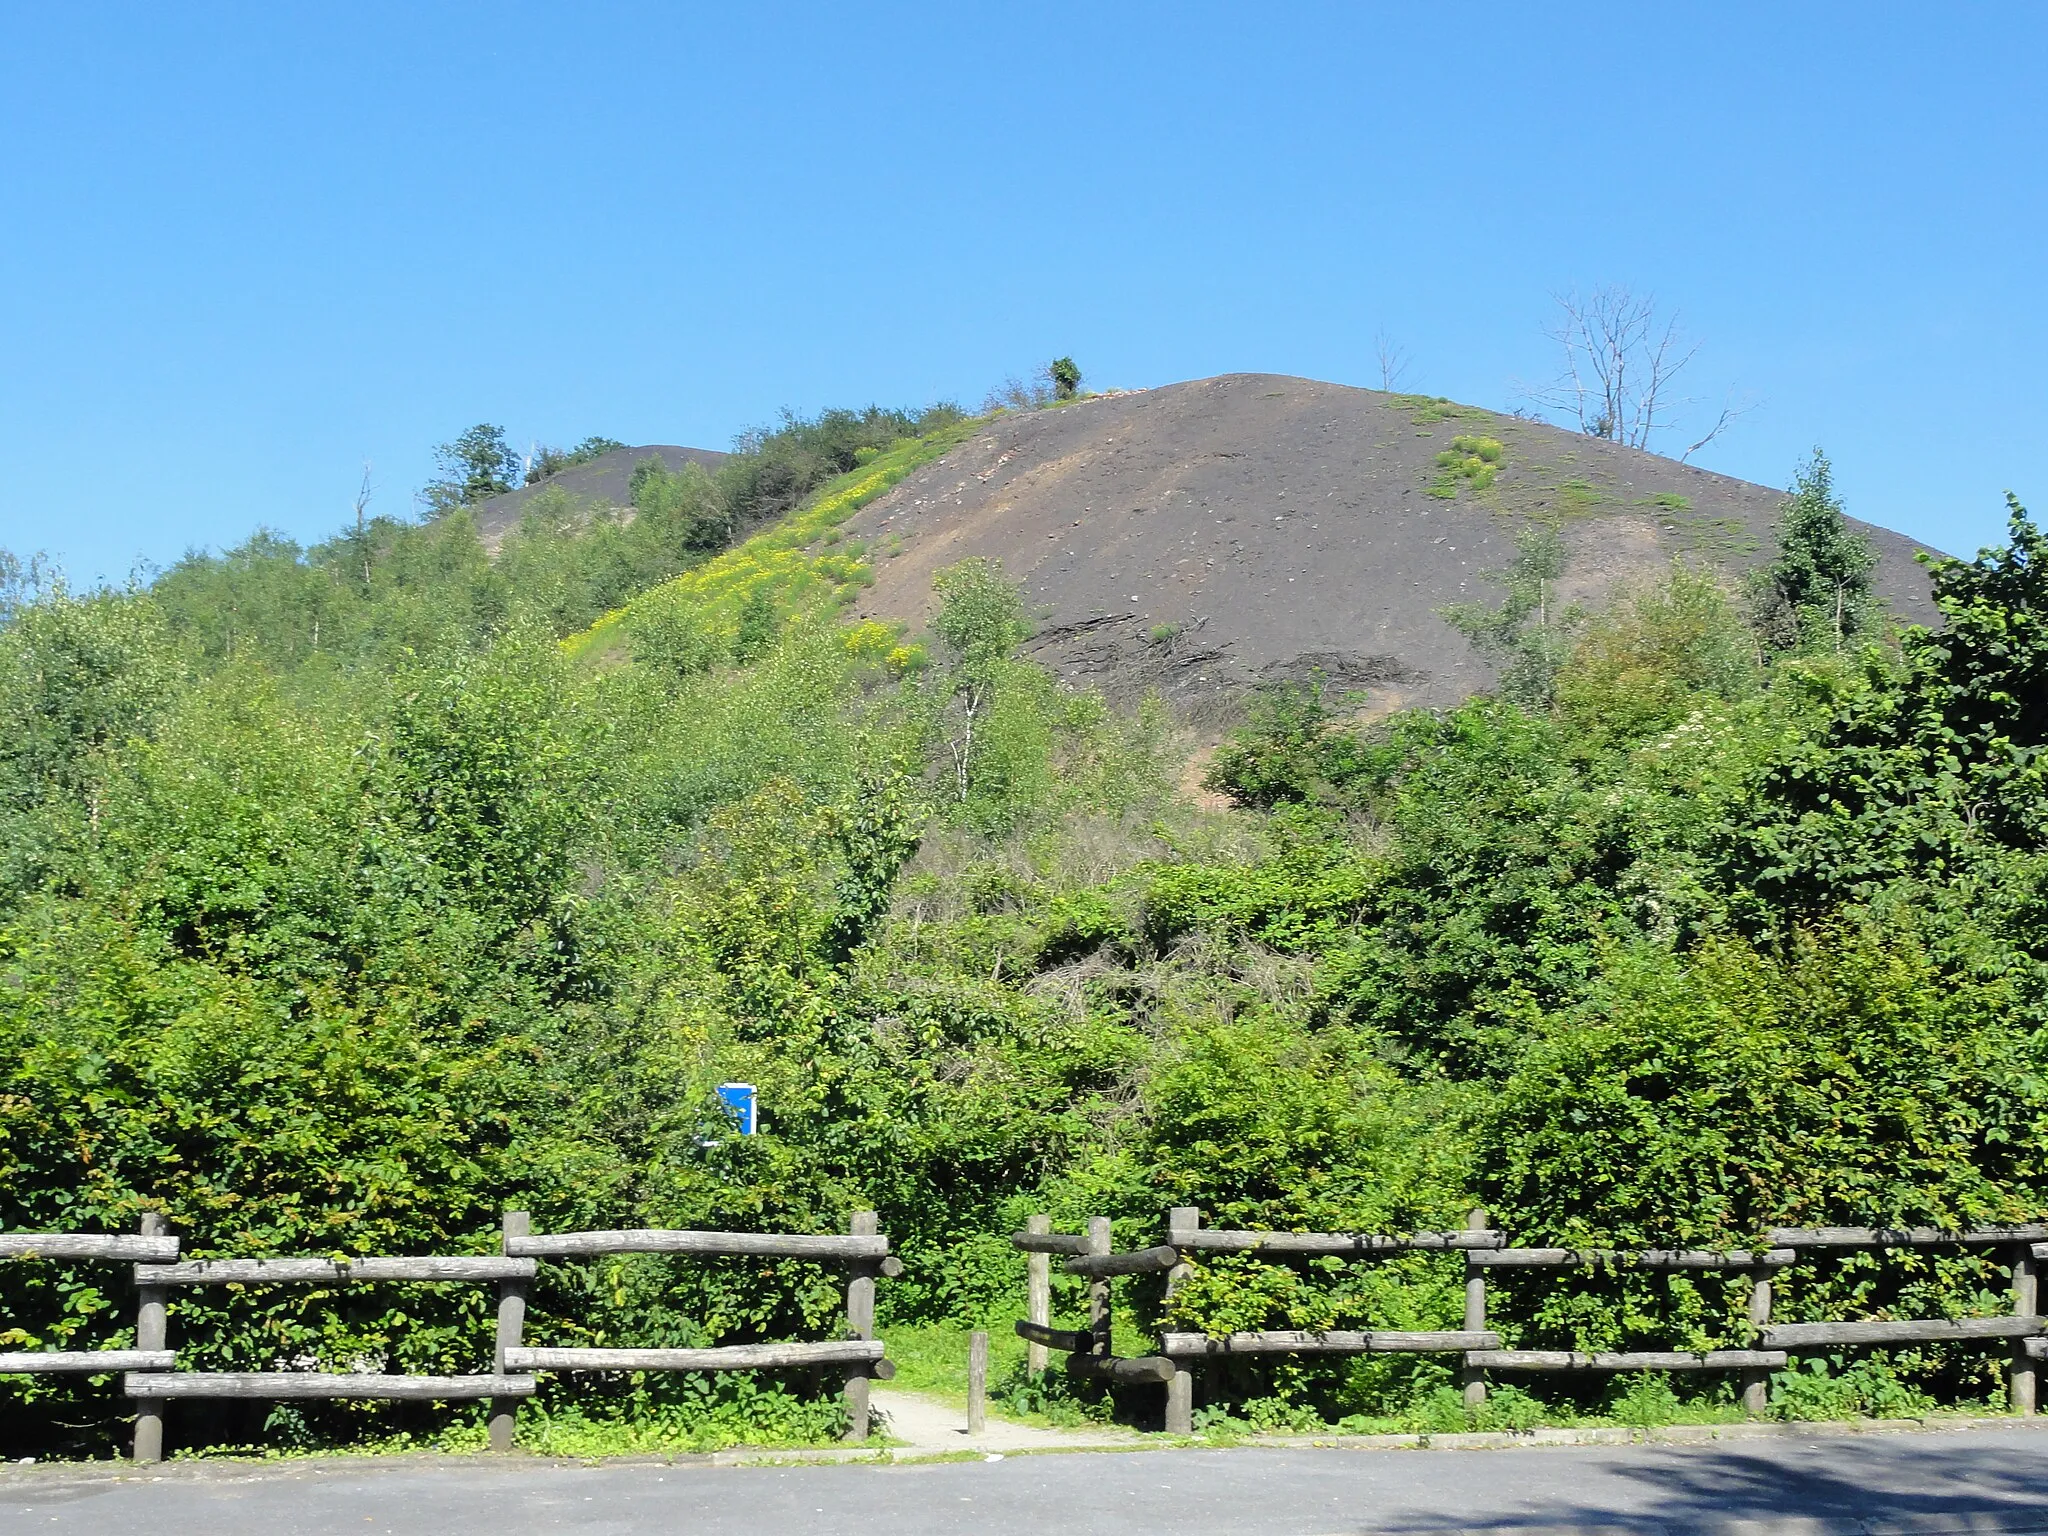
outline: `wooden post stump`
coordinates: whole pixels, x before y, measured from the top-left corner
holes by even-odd
[[[2037,1407],[2038,1364],[2027,1352],[2024,1340],[2018,1340],[2011,1359],[2009,1378],[2010,1407],[2015,1414],[2033,1416]],[[2033,1257],[2030,1245],[2023,1245],[2017,1250],[2012,1268],[2012,1282],[2015,1316],[2028,1317],[2038,1315],[2038,1285],[2037,1262]]]
[[[1050,1254],[1033,1252],[1027,1255],[1027,1315],[1029,1321],[1042,1327],[1050,1325]],[[1049,1363],[1049,1350],[1043,1343],[1032,1342],[1027,1345],[1027,1372],[1035,1379],[1043,1376]],[[1049,1213],[1029,1216],[1026,1230],[1033,1234],[1048,1234],[1052,1228]]]
[[[1463,1327],[1466,1332],[1482,1332],[1486,1326],[1485,1269],[1475,1262],[1474,1250],[1467,1250],[1464,1319]],[[1485,1370],[1472,1364],[1468,1354],[1461,1371],[1464,1404],[1474,1409],[1484,1403],[1487,1393]],[[1488,1224],[1487,1212],[1481,1207],[1469,1211],[1465,1225],[1468,1230],[1485,1230]]]
[[[1088,1328],[1093,1340],[1092,1354],[1105,1357],[1113,1354],[1111,1280],[1106,1276],[1091,1279],[1089,1283],[1089,1319]],[[1111,1221],[1106,1217],[1091,1217],[1087,1225],[1088,1255],[1093,1256],[1108,1256],[1112,1250]]]
[[[137,1351],[161,1351],[167,1347],[167,1292],[162,1286],[138,1286],[136,1345]],[[138,1398],[132,1453],[135,1463],[155,1463],[161,1460],[163,1452],[163,1400],[159,1398]],[[165,1235],[168,1222],[162,1213],[143,1213],[139,1227],[140,1235],[152,1237]]]
[[[1191,1434],[1194,1387],[1193,1367],[1176,1362],[1175,1375],[1167,1382],[1164,1429],[1171,1434]],[[1201,1226],[1199,1208],[1183,1207],[1169,1211],[1167,1243],[1185,1251],[1183,1239]],[[1192,1271],[1184,1260],[1167,1273],[1166,1295],[1169,1301]]]
[[[875,1335],[875,1278],[879,1265],[863,1261],[850,1266],[846,1305],[847,1331],[852,1338],[872,1340]],[[861,1365],[850,1371],[845,1379],[844,1397],[849,1417],[847,1440],[863,1443],[868,1438],[870,1423],[870,1376],[867,1366]],[[879,1230],[877,1213],[870,1210],[853,1213],[848,1232],[855,1236],[874,1236]]]
[[[986,1427],[986,1398],[989,1357],[989,1334],[984,1330],[976,1330],[971,1334],[968,1368],[968,1394],[967,1427],[970,1436],[983,1434]]]
[[[1748,1307],[1748,1321],[1759,1333],[1770,1323],[1773,1297],[1772,1281],[1768,1272],[1759,1270],[1752,1279]],[[1753,1368],[1742,1372],[1742,1401],[1745,1415],[1752,1418],[1761,1417],[1768,1408],[1768,1370]]]
[[[506,1352],[520,1348],[530,1282],[522,1278],[500,1281],[496,1328],[494,1370],[499,1377],[508,1375]],[[492,1452],[508,1453],[514,1449],[518,1397],[493,1397],[489,1407],[489,1442]],[[502,1217],[501,1252],[510,1255],[514,1239],[527,1237],[532,1229],[528,1212],[507,1210]]]

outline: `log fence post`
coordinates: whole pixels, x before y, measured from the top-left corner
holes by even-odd
[[[1176,1362],[1175,1374],[1166,1384],[1165,1429],[1167,1433],[1187,1435],[1192,1433],[1192,1420],[1194,1377],[1190,1366]],[[1167,1273],[1165,1294],[1169,1302],[1192,1271],[1186,1261],[1183,1240],[1200,1227],[1200,1212],[1197,1207],[1172,1208],[1168,1215],[1167,1244],[1181,1250],[1184,1258]]]
[[[2010,1366],[2009,1383],[2010,1408],[2016,1414],[2029,1417],[2035,1413],[2037,1406],[2038,1365],[2026,1351],[2026,1340],[2016,1340]],[[2037,1264],[2030,1245],[2023,1244],[2016,1251],[2011,1273],[2015,1316],[2030,1317],[2038,1315],[2038,1281]]]
[[[1089,1283],[1089,1315],[1088,1330],[1092,1338],[1091,1354],[1101,1357],[1113,1355],[1111,1279],[1106,1276],[1092,1278]],[[1090,1217],[1087,1226],[1088,1254],[1092,1256],[1108,1256],[1112,1250],[1111,1220],[1106,1217]]]
[[[140,1351],[161,1351],[167,1347],[167,1291],[161,1286],[138,1286],[136,1348]],[[139,1464],[160,1462],[163,1452],[163,1399],[138,1397],[132,1451],[133,1461]],[[140,1235],[152,1237],[165,1235],[168,1219],[161,1213],[149,1212],[140,1216]]]
[[[1759,1267],[1751,1278],[1747,1312],[1748,1323],[1759,1333],[1770,1323],[1773,1301],[1773,1283],[1770,1271]],[[1742,1371],[1742,1403],[1745,1416],[1753,1418],[1761,1417],[1767,1411],[1769,1371],[1760,1367]],[[1756,1347],[1753,1340],[1744,1347]]]
[[[879,1266],[871,1262],[857,1261],[851,1265],[847,1289],[846,1314],[847,1331],[852,1338],[871,1340],[875,1335],[875,1277]],[[849,1371],[845,1379],[844,1396],[849,1419],[847,1440],[862,1443],[868,1438],[870,1423],[870,1376],[866,1364]],[[878,1214],[871,1210],[853,1212],[848,1231],[852,1236],[873,1236],[879,1231]]]
[[[984,1330],[975,1330],[969,1339],[967,1432],[971,1436],[983,1434],[986,1427],[986,1401],[989,1358],[989,1334]]]
[[[1475,1261],[1473,1249],[1466,1251],[1466,1278],[1463,1328],[1468,1332],[1482,1332],[1486,1326],[1486,1296],[1485,1269]],[[1469,1352],[1461,1371],[1464,1405],[1469,1408],[1476,1408],[1484,1403],[1487,1393],[1486,1377],[1483,1369],[1472,1364]],[[1474,1208],[1468,1214],[1465,1225],[1468,1230],[1485,1230],[1488,1224],[1488,1213],[1482,1208]]]
[[[1027,1315],[1030,1322],[1041,1327],[1050,1327],[1050,1254],[1034,1252],[1027,1255]],[[1035,1379],[1043,1376],[1049,1365],[1049,1351],[1046,1345],[1034,1341],[1027,1345],[1027,1372]],[[1051,1232],[1050,1214],[1040,1213],[1028,1217],[1026,1231],[1040,1235]]]
[[[508,1376],[507,1351],[521,1347],[530,1282],[522,1278],[500,1280],[496,1325],[493,1371],[499,1377]],[[514,1447],[519,1398],[499,1396],[491,1398],[488,1412],[489,1442],[492,1452],[509,1453]],[[531,1234],[530,1214],[523,1211],[505,1211],[501,1229],[501,1252],[509,1257],[513,1240]]]

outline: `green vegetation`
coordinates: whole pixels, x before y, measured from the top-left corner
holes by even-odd
[[[1447,420],[1489,420],[1493,414],[1478,408],[1460,405],[1444,397],[1434,397],[1418,394],[1393,393],[1388,396],[1387,402],[1391,407],[1410,412],[1412,424],[1421,427]]]
[[[1482,653],[1503,664],[1499,688],[1503,697],[1535,708],[1549,704],[1557,672],[1571,648],[1573,633],[1585,616],[1577,606],[1557,603],[1554,590],[1568,559],[1562,538],[1554,527],[1530,524],[1517,534],[1517,557],[1499,578],[1507,588],[1507,600],[1496,609],[1473,603],[1453,605],[1442,610],[1443,617]]]
[[[1799,472],[1781,521],[1778,556],[1753,583],[1754,621],[1767,644],[1782,651],[1823,642],[1838,650],[1873,631],[1879,622],[1879,609],[1870,584],[1877,556],[1847,525],[1841,504],[1833,489],[1831,464],[1818,448]]]
[[[521,459],[508,445],[502,427],[479,423],[434,451],[441,476],[421,489],[419,501],[427,517],[437,517],[511,491],[521,470]]]
[[[1592,514],[1609,498],[1597,488],[1582,478],[1575,477],[1564,480],[1559,488],[1558,510],[1561,516],[1568,519]]]
[[[1445,499],[1455,499],[1462,484],[1481,492],[1492,485],[1502,465],[1505,451],[1499,440],[1489,436],[1459,435],[1453,439],[1451,448],[1436,454],[1435,461],[1439,473],[1428,489],[1430,495]]]
[[[628,446],[620,441],[594,434],[567,451],[543,445],[538,448],[526,469],[525,485],[538,484],[568,469],[576,467]]]
[[[305,552],[267,536],[129,591],[22,590],[0,637],[0,1225],[119,1230],[162,1208],[194,1255],[486,1251],[508,1205],[546,1229],[655,1225],[831,1230],[864,1205],[880,1210],[907,1272],[881,1288],[884,1330],[905,1333],[906,1380],[944,1387],[959,1329],[1016,1317],[1024,1267],[1003,1238],[1033,1211],[1113,1217],[1120,1247],[1150,1242],[1175,1203],[1231,1225],[1371,1231],[1453,1226],[1476,1203],[1529,1244],[1746,1246],[1773,1223],[1963,1224],[2041,1219],[2048,1122],[2048,542],[2015,504],[2007,547],[1934,570],[1945,627],[1881,642],[1845,627],[1775,647],[1710,575],[1681,567],[1587,615],[1556,605],[1557,534],[1525,534],[1501,606],[1458,617],[1506,666],[1500,694],[1358,725],[1316,685],[1262,695],[1210,774],[1239,808],[1208,813],[1175,792],[1187,745],[1156,702],[1124,716],[1018,658],[1022,601],[992,564],[943,572],[930,637],[835,619],[865,568],[834,528],[973,425],[874,443],[895,418],[845,415],[859,430],[795,432],[836,469],[779,522],[749,529],[770,475],[648,475],[633,523],[519,531],[487,558],[463,509],[420,527],[373,522]],[[475,1287],[210,1292],[176,1302],[173,1331],[193,1367],[475,1370],[489,1358],[487,1300]],[[549,1344],[683,1345],[829,1333],[841,1277],[809,1265],[627,1256],[543,1267],[528,1332]],[[1417,1253],[1357,1267],[1216,1256],[1166,1304],[1158,1280],[1123,1285],[1121,1328],[1455,1327],[1463,1276],[1455,1257]],[[603,1377],[543,1395],[533,1433],[560,1452],[829,1438],[839,1423],[833,1382],[790,1378]],[[1498,1276],[1493,1311],[1512,1345],[1608,1349],[1748,1343],[1738,1280],[1596,1271]],[[1443,1362],[1375,1356],[1245,1365],[1220,1383],[1205,1426],[1469,1427]],[[1847,1254],[1782,1281],[1781,1318],[1996,1312],[2005,1280],[1988,1254]],[[1991,1351],[1933,1346],[1806,1362],[1774,1383],[1774,1412],[1792,1417],[1986,1403],[1997,1387]],[[474,1413],[415,1404],[260,1407],[180,1407],[186,1445],[474,1444]],[[32,1348],[121,1343],[130,1298],[100,1267],[0,1268],[0,1343]],[[1488,1401],[1482,1424],[1732,1415],[1726,1383],[1535,1378]],[[0,1390],[0,1440],[18,1454],[105,1453],[126,1405],[111,1383],[16,1378]],[[1008,1342],[998,1349],[998,1403],[1061,1421],[1112,1411],[1099,1389],[1024,1379]],[[763,1133],[719,1135],[718,1083],[759,1084]],[[1056,1314],[1078,1316],[1080,1284],[1055,1278]]]
[[[1081,371],[1070,356],[1061,356],[1048,365],[1047,373],[1053,387],[1055,399],[1061,401],[1073,400],[1079,394],[1082,377]]]

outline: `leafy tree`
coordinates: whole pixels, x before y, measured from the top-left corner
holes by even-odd
[[[32,602],[52,577],[45,558],[38,553],[25,560],[0,546],[0,626],[4,626],[26,604]]]
[[[951,763],[955,797],[963,803],[968,799],[978,752],[985,751],[985,739],[977,740],[994,705],[1003,671],[1012,650],[1029,632],[1019,588],[1005,577],[1000,562],[977,556],[936,572],[932,586],[941,606],[931,625],[950,663],[941,684],[947,696],[944,740]]]
[[[1816,447],[1811,458],[1800,468],[1779,522],[1777,558],[1757,576],[1755,588],[1755,626],[1767,647],[1782,652],[1804,647],[1842,650],[1849,642],[1875,633],[1881,615],[1870,584],[1877,557],[1867,541],[1848,527],[1826,455]]]
[[[1500,693],[1507,698],[1536,708],[1549,704],[1557,671],[1585,614],[1578,605],[1561,605],[1555,589],[1569,558],[1562,537],[1554,527],[1531,524],[1516,535],[1517,555],[1506,571],[1495,575],[1507,588],[1507,598],[1495,609],[1479,603],[1453,604],[1439,611],[1480,652],[1501,662]]]
[[[1219,749],[1204,779],[1204,787],[1228,793],[1238,804],[1270,809],[1281,804],[1311,802],[1348,803],[1352,786],[1367,772],[1371,754],[1355,733],[1338,727],[1334,713],[1324,701],[1325,681],[1320,672],[1308,683],[1284,682],[1258,689],[1249,702],[1247,724]]]
[[[586,438],[572,448],[565,450],[543,445],[539,447],[526,467],[524,484],[534,486],[566,470],[592,461],[607,454],[624,449],[626,444],[604,436],[594,435]]]
[[[1071,356],[1063,356],[1048,364],[1048,375],[1053,385],[1055,398],[1061,400],[1075,399],[1079,391],[1082,379],[1081,372]]]
[[[441,517],[457,507],[472,505],[513,490],[522,465],[519,457],[507,444],[503,427],[480,423],[466,430],[453,441],[439,445],[433,452],[441,476],[421,489],[420,499],[428,517]]]
[[[660,460],[651,458],[635,466],[629,492],[638,519],[648,523],[646,534],[671,540],[675,546],[692,551],[708,551],[724,547],[734,532],[734,523],[716,484],[694,463],[679,471],[670,471]]]

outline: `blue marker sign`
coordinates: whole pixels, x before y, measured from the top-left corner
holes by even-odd
[[[757,1091],[755,1085],[748,1083],[729,1082],[720,1085],[717,1091],[719,1099],[733,1120],[740,1134],[750,1136],[755,1134],[757,1122]]]

